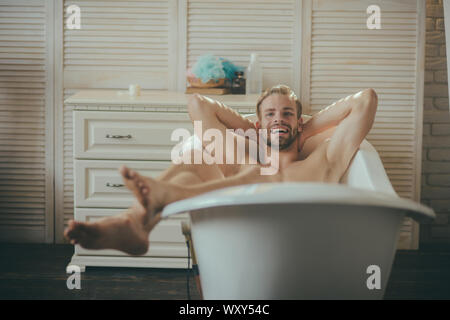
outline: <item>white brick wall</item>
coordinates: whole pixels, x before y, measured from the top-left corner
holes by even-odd
[[[442,0],[427,0],[426,37],[426,57],[425,74],[423,150],[422,187],[421,197],[423,203],[432,207],[437,214],[437,219],[431,224],[421,225],[420,243],[422,248],[431,245],[450,245],[450,118],[447,80],[448,82],[446,59],[445,31],[443,15],[443,7]]]

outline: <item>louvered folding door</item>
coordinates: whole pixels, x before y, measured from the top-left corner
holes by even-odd
[[[170,77],[175,66],[169,64],[169,56],[175,52],[170,52],[169,47],[174,40],[170,31],[175,25],[170,23],[169,17],[173,11],[174,1],[145,1],[141,0],[132,2],[122,1],[99,1],[82,0],[78,1],[64,1],[65,20],[68,18],[67,7],[74,4],[80,7],[81,15],[81,29],[69,29],[64,25],[64,85],[66,89],[79,88],[127,88],[131,81],[140,84],[143,88],[160,89],[169,89],[169,83],[174,82]]]
[[[53,242],[53,169],[52,120],[51,116],[52,98],[52,66],[49,60],[52,44],[52,31],[48,22],[53,8],[51,3],[43,0],[23,1],[11,1],[0,1],[0,241],[25,242]]]
[[[131,2],[123,1],[94,1],[82,0],[78,1],[63,1],[64,21],[68,18],[67,9],[70,5],[78,5],[81,11],[81,29],[68,29],[65,24],[62,39],[64,87],[64,100],[79,90],[106,88],[107,89],[125,89],[130,84],[135,83],[146,89],[174,90],[176,83],[175,77],[176,67],[176,40],[176,0],[148,1],[139,0]],[[56,241],[61,242],[63,228],[73,216],[73,164],[72,107],[64,105],[61,119],[63,123],[61,145],[63,159],[57,159],[60,163],[59,179],[63,181],[62,191],[56,191],[63,196],[57,199],[56,207],[61,211],[57,218]]]
[[[263,82],[265,88],[280,83],[286,83],[297,89],[299,85],[299,71],[300,42],[295,40],[300,37],[300,30],[298,17],[301,10],[301,2],[296,0],[270,1],[238,1],[188,0],[187,5],[187,28],[186,32],[187,42],[187,67],[192,67],[199,56],[208,53],[231,60],[234,64],[245,67],[249,64],[250,54],[255,51],[259,55],[263,70]]]
[[[425,10],[424,1],[418,0],[373,1],[345,0],[341,1],[324,0],[320,1],[304,1],[303,24],[304,33],[311,35],[304,36],[303,49],[302,100],[313,113],[336,100],[358,91],[363,88],[374,88],[378,94],[379,106],[374,125],[367,138],[379,152],[391,182],[399,196],[419,201],[421,160],[423,81],[423,66],[424,48],[423,27]],[[404,249],[418,248],[418,232],[417,225],[407,218],[402,228],[398,247]],[[381,13],[381,29],[371,29],[367,28],[367,20],[373,12],[368,14],[366,10],[371,5],[378,5]]]

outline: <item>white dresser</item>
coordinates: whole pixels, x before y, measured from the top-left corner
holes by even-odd
[[[124,164],[146,176],[156,177],[170,165],[170,156],[172,148],[179,141],[171,141],[171,133],[178,128],[185,128],[193,131],[186,107],[189,96],[182,93],[163,91],[143,91],[140,97],[130,97],[125,91],[111,90],[84,90],[66,99],[65,104],[73,106],[74,186],[74,219],[80,221],[93,221],[122,212],[131,205],[134,200],[130,191],[123,185],[123,181],[118,171],[119,166]],[[187,264],[187,250],[184,237],[181,232],[181,221],[189,219],[186,214],[164,220],[154,228],[150,236],[150,249],[144,256],[132,257],[115,250],[87,250],[75,245],[75,252],[69,265],[78,265],[83,272],[86,266],[140,267],[175,268],[185,268]],[[255,113],[257,95],[226,95],[213,97],[242,113]]]

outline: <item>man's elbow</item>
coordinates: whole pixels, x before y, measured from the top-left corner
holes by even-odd
[[[193,94],[193,95],[189,97],[187,105],[188,112],[189,111],[199,108],[199,107],[201,104],[201,96],[197,94]]]
[[[357,93],[355,96],[356,97],[358,102],[354,105],[355,110],[361,111],[365,113],[370,112],[368,113],[374,114],[376,113],[378,102],[378,98],[376,93],[374,89],[370,88],[367,88]]]
[[[207,112],[209,112],[211,108],[206,108],[208,107],[206,103],[205,102],[204,97],[198,94],[193,94],[189,99],[187,105],[187,109],[190,116],[191,120],[201,120]]]
[[[378,97],[376,91],[372,88],[368,88],[363,90],[361,95],[362,101],[362,105],[367,108],[374,109],[372,110],[376,111],[378,103]]]

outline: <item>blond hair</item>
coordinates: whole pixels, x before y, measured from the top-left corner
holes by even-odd
[[[297,97],[293,90],[289,87],[285,85],[277,85],[265,90],[258,99],[256,109],[258,118],[260,118],[260,106],[264,99],[274,94],[285,95],[289,97],[290,99],[294,99],[296,104],[297,110],[297,116],[298,120],[301,116],[302,112],[302,105],[300,101]]]

